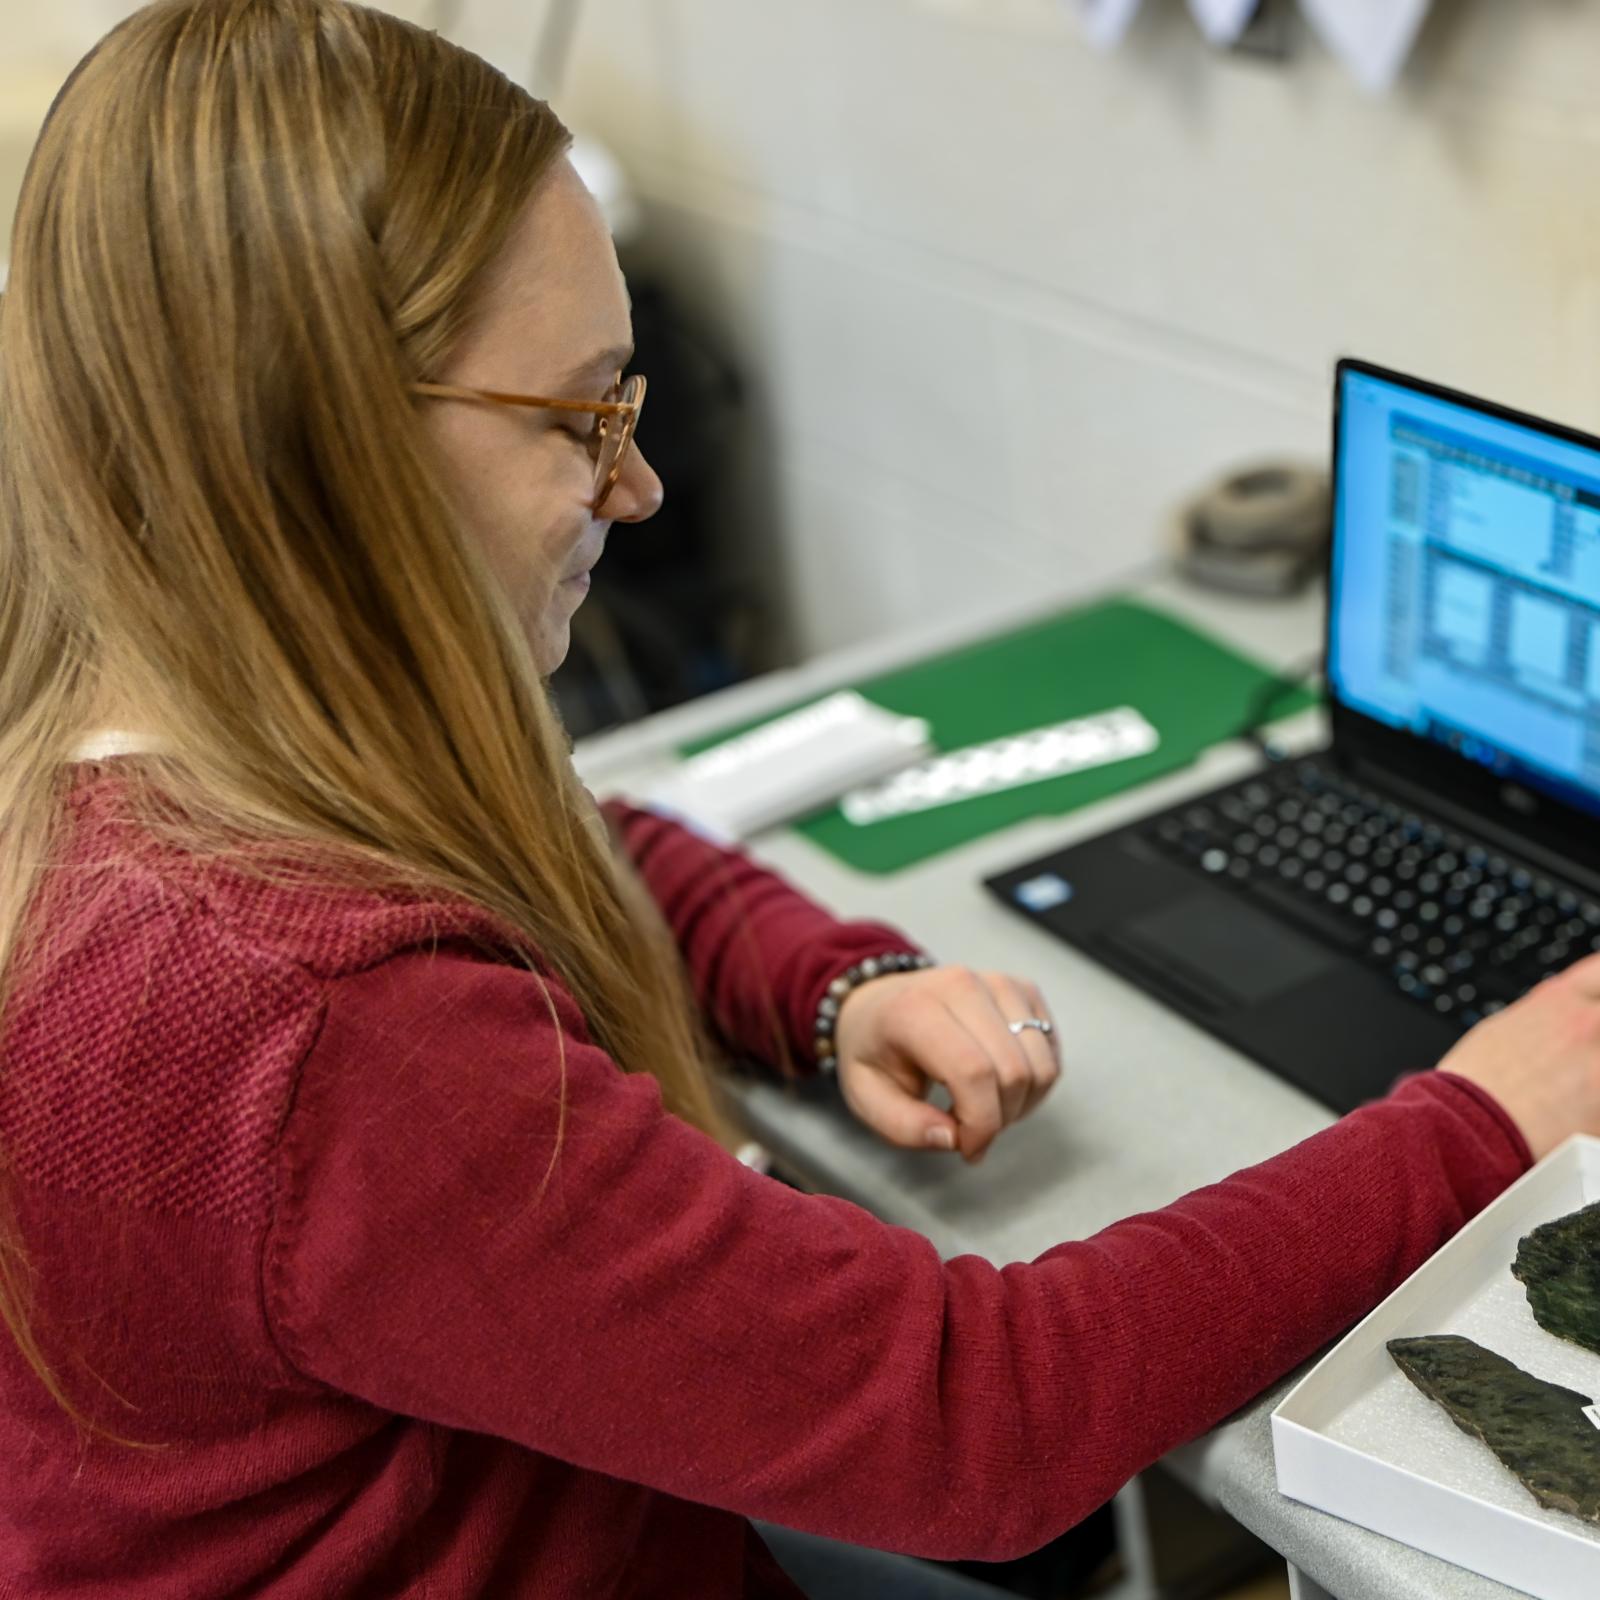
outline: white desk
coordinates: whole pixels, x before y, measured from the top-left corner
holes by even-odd
[[[888,877],[857,874],[790,830],[773,831],[754,843],[754,852],[810,895],[841,914],[887,919],[943,959],[1030,976],[1041,984],[1060,1023],[1068,1071],[1040,1110],[1001,1136],[978,1170],[948,1158],[896,1151],[851,1119],[830,1084],[800,1093],[761,1083],[739,1090],[751,1132],[809,1186],[852,1199],[885,1219],[923,1231],[946,1257],[972,1251],[1000,1264],[1030,1260],[1062,1240],[1085,1237],[1125,1215],[1156,1207],[1278,1152],[1331,1122],[1329,1111],[1007,910],[980,886],[984,876],[1249,770],[1256,757],[1238,743],[1214,749],[1192,768],[1063,818],[1028,821]],[[1275,1484],[1267,1417],[1281,1390],[1269,1393],[1224,1426],[1167,1459],[1174,1474],[1285,1555],[1301,1600],[1511,1600],[1513,1591],[1279,1496]],[[1064,593],[912,636],[835,653],[583,742],[574,751],[578,769],[597,795],[635,791],[673,763],[677,744],[1046,613],[1075,598]],[[1289,602],[1259,602],[1208,596],[1160,578],[1138,593],[1280,669],[1303,660],[1319,647],[1321,593]],[[1313,742],[1320,733],[1318,713],[1307,713],[1282,730],[1286,744]],[[1157,1592],[1137,1550],[1129,1597]]]

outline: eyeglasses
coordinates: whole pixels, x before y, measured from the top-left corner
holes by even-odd
[[[591,402],[545,398],[433,383],[413,383],[411,391],[435,398],[476,400],[505,405],[566,411],[596,416],[596,426],[590,442],[596,470],[591,510],[598,515],[621,476],[645,398],[646,378],[637,374],[619,380],[605,401]]]

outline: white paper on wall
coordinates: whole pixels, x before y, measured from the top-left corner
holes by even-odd
[[[1376,93],[1390,89],[1403,69],[1432,0],[1301,0],[1302,9],[1326,46],[1341,58],[1364,89]]]
[[[1224,47],[1230,46],[1238,40],[1258,8],[1260,0],[1188,0],[1190,12],[1210,44]]]
[[[1095,48],[1108,50],[1120,43],[1139,10],[1140,0],[1068,0],[1069,7],[1077,16],[1084,35]]]

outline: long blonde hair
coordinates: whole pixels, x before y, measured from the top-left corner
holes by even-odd
[[[508,600],[455,522],[442,473],[406,384],[432,375],[463,329],[494,257],[569,137],[555,115],[477,57],[418,27],[344,0],[160,0],[116,27],[67,79],[35,147],[16,216],[10,281],[0,314],[0,1008],[36,946],[27,912],[60,842],[69,756],[106,683],[161,727],[164,751],[121,764],[141,824],[192,857],[293,880],[295,846],[309,846],[306,885],[345,880],[467,900],[501,919],[525,965],[568,986],[600,1043],[625,1070],[654,1073],[669,1110],[730,1142],[680,958],[637,878],[617,861]],[[0,1229],[0,1315],[31,1367],[76,1418],[31,1328],[23,1241]]]

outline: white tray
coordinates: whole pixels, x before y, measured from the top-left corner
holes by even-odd
[[[1400,1372],[1384,1347],[1390,1338],[1449,1333],[1466,1335],[1533,1374],[1600,1400],[1600,1356],[1545,1332],[1533,1319],[1523,1286],[1509,1274],[1518,1240],[1532,1228],[1600,1199],[1600,1139],[1572,1137],[1508,1189],[1336,1345],[1275,1409],[1271,1419],[1278,1487],[1282,1493],[1544,1600],[1600,1600],[1600,1526],[1542,1507],[1486,1447],[1464,1432]]]

